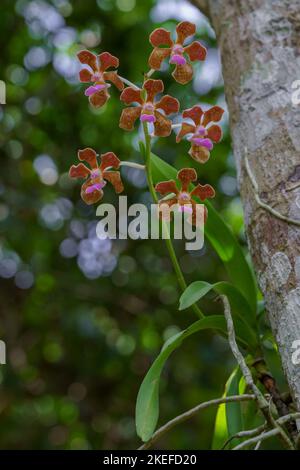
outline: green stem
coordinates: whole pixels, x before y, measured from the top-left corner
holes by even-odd
[[[146,122],[144,122],[143,127],[145,139],[145,160],[146,174],[149,190],[153,200],[158,205],[158,198],[154,188],[154,186],[151,168],[151,138],[148,131],[148,127]],[[177,278],[178,283],[182,291],[186,290],[187,285],[183,274],[180,267],[173,245],[172,241],[169,235],[168,226],[164,220],[162,221],[164,232],[166,235],[165,241]],[[196,304],[192,304],[192,308],[198,317],[203,318],[204,316],[199,308]]]

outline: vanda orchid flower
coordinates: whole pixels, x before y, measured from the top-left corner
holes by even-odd
[[[216,143],[220,141],[222,137],[222,131],[220,125],[213,125],[206,127],[212,122],[217,122],[221,120],[224,110],[218,106],[214,106],[204,112],[200,106],[195,106],[182,112],[183,118],[189,118],[194,121],[194,125],[186,122],[182,122],[181,131],[177,134],[176,141],[178,142],[185,136],[188,134],[193,134],[190,139],[191,143],[190,155],[199,163],[204,163],[209,159],[211,151],[213,147],[213,143]]]
[[[103,188],[108,180],[113,185],[116,193],[121,193],[124,189],[119,171],[108,171],[108,168],[119,169],[120,161],[113,152],[108,152],[100,156],[101,161],[99,166],[97,159],[97,154],[92,148],[87,148],[78,151],[78,156],[79,160],[87,162],[91,168],[80,162],[78,165],[72,165],[69,172],[69,176],[72,178],[86,178],[86,180],[83,184],[81,190],[81,198],[88,204],[92,204],[97,202],[103,198]]]
[[[182,188],[178,189],[175,180],[171,180],[158,183],[155,187],[155,190],[163,196],[170,194],[170,199],[160,199],[159,204],[162,209],[162,215],[164,218],[163,204],[166,204],[170,207],[177,204],[179,209],[183,212],[187,212],[191,214],[189,218],[192,224],[196,226],[196,216],[197,204],[193,197],[198,197],[202,202],[208,198],[212,198],[216,195],[213,187],[208,184],[203,185],[199,184],[191,191],[189,191],[189,185],[197,180],[197,172],[192,168],[182,168],[177,174],[177,181],[178,179]],[[204,206],[204,223],[207,219],[207,210]]]
[[[196,41],[185,47],[184,43],[187,38],[195,34],[196,30],[195,24],[185,21],[178,24],[176,28],[177,38],[175,42],[171,39],[171,33],[163,28],[154,29],[149,38],[150,42],[154,48],[149,58],[148,62],[151,69],[158,70],[160,69],[162,61],[170,56],[169,63],[176,65],[174,72],[172,74],[176,81],[181,84],[186,84],[193,78],[193,68],[184,55],[187,55],[192,62],[198,60],[202,61],[206,58],[207,50],[200,42]],[[162,46],[169,46],[167,47],[160,47]]]
[[[80,62],[85,65],[88,65],[90,69],[84,68],[79,72],[80,81],[84,83],[94,83],[85,90],[85,95],[89,97],[89,101],[93,106],[98,108],[104,105],[110,96],[107,89],[112,85],[105,83],[108,81],[112,82],[121,92],[124,88],[124,85],[116,71],[106,71],[108,68],[113,67],[115,68],[119,66],[119,59],[107,52],[104,52],[99,55],[96,55],[87,50],[82,50],[77,55]]]
[[[172,124],[170,120],[158,110],[162,110],[167,115],[178,112],[180,105],[178,100],[168,95],[163,96],[159,101],[154,102],[155,96],[159,93],[163,92],[164,88],[164,83],[160,80],[147,79],[145,82],[142,89],[136,89],[132,87],[128,87],[121,93],[120,100],[127,104],[137,103],[137,106],[125,108],[122,112],[119,125],[122,129],[130,131],[133,130],[134,123],[139,117],[142,122],[154,123],[154,133],[156,136],[165,137],[170,135],[172,128]]]

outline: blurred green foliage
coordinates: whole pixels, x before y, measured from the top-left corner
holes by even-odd
[[[1,106],[0,247],[1,300],[0,338],[7,344],[7,365],[0,366],[0,447],[11,449],[130,449],[138,446],[134,423],[134,411],[137,392],[144,375],[166,339],[195,320],[189,311],[178,312],[179,291],[163,241],[116,241],[99,246],[95,236],[95,208],[86,206],[80,199],[80,185],[69,180],[67,173],[71,164],[77,161],[77,149],[91,146],[101,153],[112,150],[122,159],[140,161],[136,133],[125,133],[117,126],[121,110],[117,89],[111,89],[112,96],[105,108],[98,111],[91,109],[83,93],[84,87],[78,83],[76,53],[83,46],[95,52],[109,51],[120,58],[119,73],[133,81],[141,81],[151,48],[147,38],[162,14],[161,25],[174,28],[175,22],[191,12],[186,5],[168,11],[163,1],[107,0],[17,0],[1,0],[1,58],[0,79],[6,82],[8,104]],[[220,396],[234,363],[225,341],[205,331],[190,338],[171,358],[162,376],[160,424],[206,399]],[[237,194],[233,161],[225,122],[225,138],[214,150],[209,163],[204,166],[196,165],[202,183],[208,182],[216,188],[217,196],[214,204],[244,245],[241,205]],[[169,93],[179,98],[183,109],[197,103],[223,103],[223,89],[218,70],[216,44],[211,30],[198,14],[202,41],[208,46],[217,78],[201,97],[198,91],[205,79],[199,66],[194,83],[183,87],[175,83],[168,72],[159,73]],[[163,448],[210,448],[216,410],[208,410],[176,429],[159,444]],[[176,243],[179,259],[189,282],[196,280],[215,282],[226,279],[225,269],[207,244],[200,252],[186,253],[183,243]],[[187,141],[176,145],[173,136],[155,143],[155,152],[178,168],[185,164],[191,165]],[[142,174],[122,171],[127,193],[131,202],[150,201]],[[200,303],[206,313],[220,313],[221,306],[211,301],[216,294],[211,294]],[[118,203],[115,194],[107,187],[104,201]]]

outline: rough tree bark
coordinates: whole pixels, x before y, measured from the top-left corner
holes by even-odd
[[[300,220],[300,107],[292,104],[293,82],[300,79],[300,0],[193,0],[194,4],[209,17],[216,33],[221,53],[226,98],[230,115],[230,126],[244,211],[248,243],[260,287],[265,297],[267,309],[272,329],[277,341],[284,371],[295,403],[300,411],[300,365],[292,364],[293,342],[300,339],[300,228],[276,217],[258,205],[246,166],[246,156],[258,186],[258,194],[264,202],[289,218]]]

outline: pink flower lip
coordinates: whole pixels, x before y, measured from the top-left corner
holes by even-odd
[[[152,114],[141,114],[140,118],[141,122],[145,122],[154,123],[156,120],[155,116]]]
[[[106,84],[96,84],[98,85],[93,85],[89,87],[85,90],[85,96],[91,96],[101,90],[105,89],[107,87]]]
[[[212,150],[213,146],[213,144],[211,140],[207,138],[202,138],[194,137],[191,139],[194,144],[200,146],[207,148],[208,150]]]
[[[178,209],[179,212],[183,212],[187,213],[192,214],[193,210],[194,209],[190,206],[192,205],[180,205]]]
[[[172,64],[180,65],[184,65],[186,64],[186,60],[182,55],[178,54],[173,54],[170,59],[169,63]]]
[[[88,186],[85,191],[87,195],[88,194],[93,193],[95,191],[101,191],[102,189],[106,184],[107,183],[103,181],[102,183],[98,183]]]

